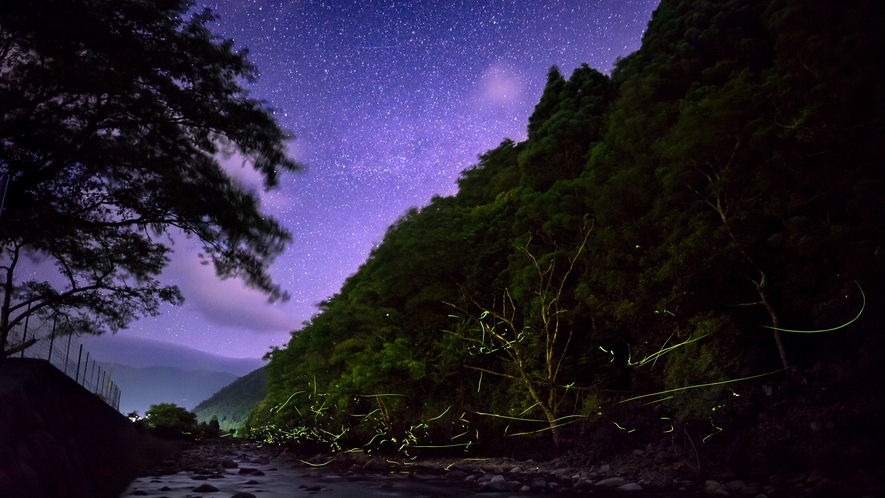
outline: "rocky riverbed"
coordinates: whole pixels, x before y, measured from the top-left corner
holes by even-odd
[[[502,458],[437,458],[414,460],[397,460],[371,456],[360,451],[340,452],[334,455],[314,455],[309,457],[270,447],[262,447],[249,443],[225,445],[195,445],[185,450],[176,458],[146,472],[132,483],[122,496],[152,496],[174,498],[213,496],[228,498],[263,498],[319,495],[331,498],[422,497],[468,496],[478,493],[495,493],[504,496],[525,496],[537,493],[555,493],[563,497],[592,495],[597,496],[674,497],[679,496],[820,497],[839,496],[874,497],[869,491],[874,479],[863,476],[831,476],[820,469],[798,474],[739,476],[726,472],[708,477],[694,471],[694,478],[686,478],[689,469],[680,470],[680,463],[657,470],[642,469],[641,461],[649,455],[642,449],[633,453],[640,465],[630,461],[576,467],[563,459],[540,462]]]

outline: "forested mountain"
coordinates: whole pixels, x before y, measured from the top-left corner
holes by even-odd
[[[798,464],[832,449],[818,439],[850,441],[881,441],[882,402],[874,379],[882,379],[885,215],[885,37],[885,3],[854,0],[663,0],[650,22],[640,50],[616,63],[610,77],[584,65],[567,77],[553,67],[522,143],[506,140],[461,174],[455,197],[435,197],[428,206],[404,213],[361,267],[284,348],[272,350],[266,371],[268,392],[249,417],[255,435],[269,439],[412,452],[419,448],[524,445],[547,441],[558,447],[596,447],[683,431],[706,450],[751,461],[783,451]]]
[[[266,394],[264,368],[259,368],[244,376],[239,378],[217,391],[209,398],[199,403],[193,410],[199,423],[207,423],[213,419],[218,421],[220,430],[225,431],[240,429],[245,423],[250,411]]]

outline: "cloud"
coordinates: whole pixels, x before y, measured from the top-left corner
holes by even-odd
[[[223,170],[246,190],[254,193],[260,196],[260,193],[264,191],[263,175],[254,169],[250,161],[238,152],[228,151],[225,153],[220,153],[217,158]]]
[[[199,243],[196,239],[186,239],[176,242],[169,266],[164,270],[164,279],[179,286],[185,298],[185,306],[196,311],[212,324],[227,327],[238,327],[257,332],[271,332],[290,331],[297,328],[302,320],[287,311],[285,303],[268,304],[266,295],[257,290],[247,287],[241,279],[221,279],[216,275],[213,264],[201,264],[209,261],[199,259],[200,250]]]
[[[524,85],[518,73],[504,65],[500,63],[494,63],[486,69],[480,79],[480,94],[482,99],[488,102],[498,104],[506,104],[517,101],[524,91]]]
[[[168,342],[116,334],[116,335],[107,334],[100,336],[87,336],[76,339],[100,362],[120,364],[136,368],[156,366],[168,366],[188,371],[201,370],[226,372],[239,376],[244,375],[264,365],[263,361],[257,358],[231,358],[205,352],[181,345]]]

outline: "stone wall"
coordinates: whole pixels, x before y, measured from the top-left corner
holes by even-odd
[[[22,497],[47,498],[62,497],[109,498],[118,496],[136,476],[139,463],[138,452],[139,437],[130,421],[44,360],[8,358],[0,362],[0,496],[12,498]]]

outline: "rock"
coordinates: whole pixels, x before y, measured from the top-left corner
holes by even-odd
[[[632,483],[627,483],[617,487],[616,489],[620,491],[641,491],[644,489],[639,484],[631,482]]]
[[[664,452],[664,458],[671,460],[676,460],[680,458],[684,455],[684,450],[681,445],[673,444]]]
[[[201,485],[197,487],[192,490],[194,492],[200,493],[217,492],[218,488],[209,484],[201,484]]]
[[[226,459],[221,461],[221,464],[223,468],[237,468],[238,464],[232,460],[228,459]]]
[[[607,474],[611,472],[611,468],[610,465],[606,464],[600,466],[599,471],[602,474]]]
[[[516,474],[524,472],[522,468],[518,466],[515,466],[509,470],[509,473],[513,473]]]
[[[250,485],[255,485],[259,484],[259,482],[255,480],[250,480],[245,483],[245,484]]]
[[[231,496],[231,498],[257,498],[254,494],[246,492],[238,492]]]
[[[238,475],[242,475],[251,474],[259,469],[243,467],[239,468]]]
[[[600,486],[613,487],[620,486],[625,484],[625,479],[621,477],[610,477],[612,478],[607,478],[596,482],[595,486],[599,487]]]
[[[538,492],[547,490],[547,481],[540,479],[534,479],[531,483],[530,488],[532,492]]]
[[[578,489],[585,489],[590,487],[593,485],[591,481],[587,479],[582,478],[580,479],[574,483],[573,488]]]
[[[733,480],[726,482],[724,486],[727,490],[739,490],[745,487],[746,487],[746,485],[744,481],[740,480]]]
[[[519,490],[519,492],[523,493],[527,493],[531,491],[530,487],[526,485],[522,485]]]
[[[633,451],[633,454],[638,457],[644,457],[646,453],[642,450],[641,449],[637,449]]]
[[[730,496],[730,493],[726,490],[720,482],[715,480],[707,480],[705,483],[705,487],[704,491],[708,494],[720,496]]]
[[[818,482],[828,477],[826,472],[820,469],[814,469],[808,476],[805,481],[806,484],[812,486]]]
[[[148,493],[142,490],[136,490],[131,493],[132,496],[147,496],[148,494]]]
[[[509,482],[501,475],[496,475],[480,487],[480,492],[503,492],[514,491],[520,487],[519,483]]]
[[[645,473],[645,478],[653,485],[659,487],[669,487],[673,485],[673,480],[672,476],[662,474],[662,473],[654,471],[649,472]]]

